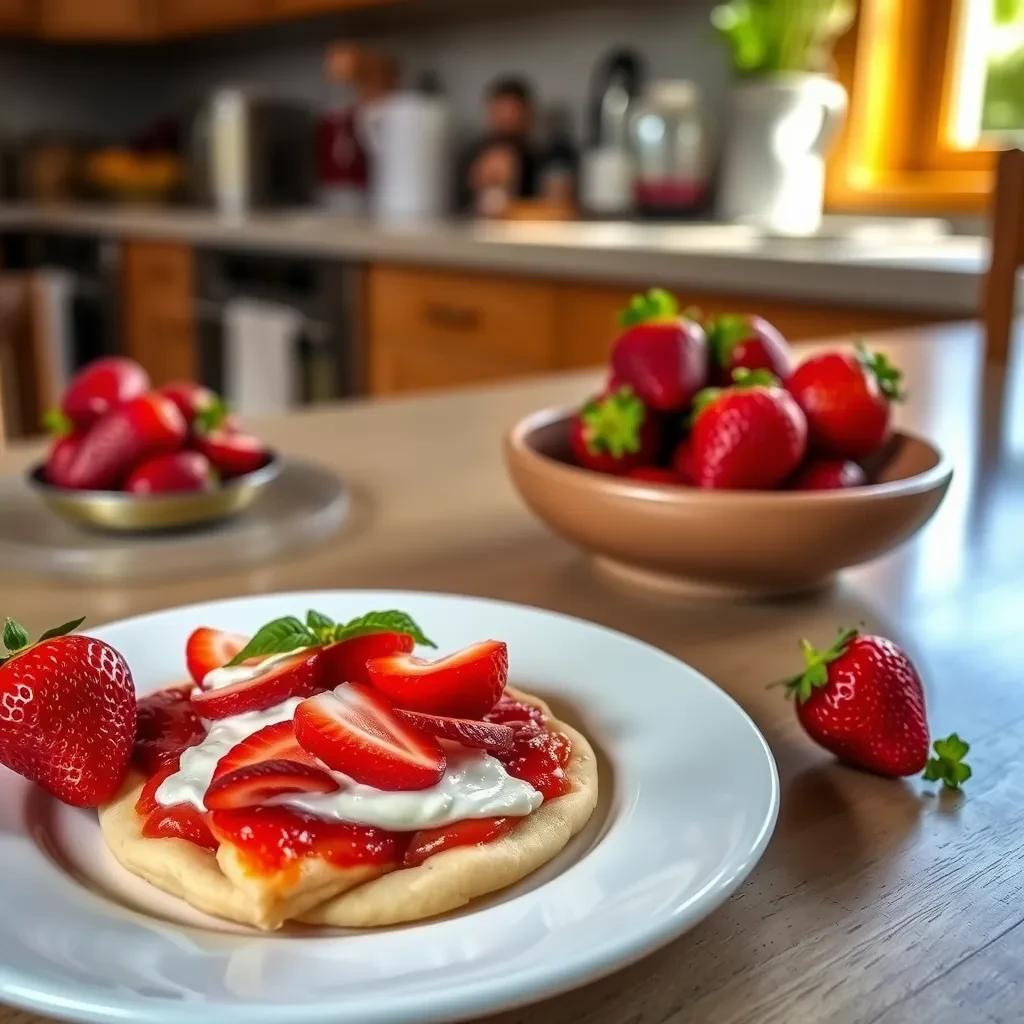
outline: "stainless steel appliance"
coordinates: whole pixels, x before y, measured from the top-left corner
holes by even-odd
[[[238,88],[222,88],[208,95],[193,119],[190,142],[190,173],[194,197],[227,215],[240,215],[251,209],[306,204],[312,199],[314,175],[314,120],[312,111],[304,105]]]

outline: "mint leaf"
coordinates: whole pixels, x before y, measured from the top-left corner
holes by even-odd
[[[407,613],[396,610],[373,611],[336,626],[332,635],[334,641],[346,640],[358,636],[382,632],[395,632],[411,636],[415,642],[420,645],[436,648],[436,644],[425,635],[420,627]]]
[[[307,613],[306,618],[306,625],[322,643],[326,643],[330,642],[337,624],[332,618],[314,610],[310,609]]]
[[[235,666],[252,657],[283,653],[306,647],[316,646],[321,642],[309,627],[293,615],[271,621],[260,628],[246,646],[229,662],[227,666]]]
[[[27,631],[17,622],[11,618],[7,617],[4,624],[2,637],[5,648],[10,652],[15,652],[28,645],[29,641],[29,637]]]
[[[85,616],[69,621],[45,631],[39,638],[39,642],[69,634],[78,628],[84,622]]]
[[[970,750],[970,744],[960,738],[957,733],[953,733],[947,738],[934,741],[933,750],[937,756],[928,760],[923,775],[925,781],[941,781],[946,788],[957,789],[972,776],[972,768],[962,760]]]

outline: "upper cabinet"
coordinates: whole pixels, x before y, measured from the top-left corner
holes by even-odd
[[[95,42],[122,43],[153,42],[217,32],[335,11],[373,7],[399,0],[87,0],[0,0],[0,36],[32,36],[60,42]]]

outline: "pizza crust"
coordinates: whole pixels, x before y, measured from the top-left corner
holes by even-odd
[[[336,927],[371,927],[418,920],[457,909],[478,897],[513,884],[551,860],[588,821],[597,803],[598,787],[596,759],[588,740],[577,730],[555,718],[541,699],[509,689],[509,696],[538,706],[545,714],[547,728],[565,733],[571,739],[571,755],[566,770],[574,788],[566,795],[545,802],[504,837],[482,845],[462,847],[437,854],[418,867],[384,873],[380,867],[367,865],[344,869],[312,856],[276,876],[248,873],[235,848],[223,843],[215,855],[181,839],[148,839],[141,834],[142,818],[133,810],[145,780],[136,773],[128,779],[119,796],[99,810],[102,834],[113,855],[126,869],[206,913],[267,930],[277,929],[288,919]]]

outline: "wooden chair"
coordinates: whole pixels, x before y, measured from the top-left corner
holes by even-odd
[[[992,207],[991,242],[991,260],[984,288],[983,313],[986,335],[987,361],[1002,365],[1007,363],[1016,310],[1016,288],[1018,273],[1024,265],[1024,150],[1015,149],[1004,152],[999,156]]]

